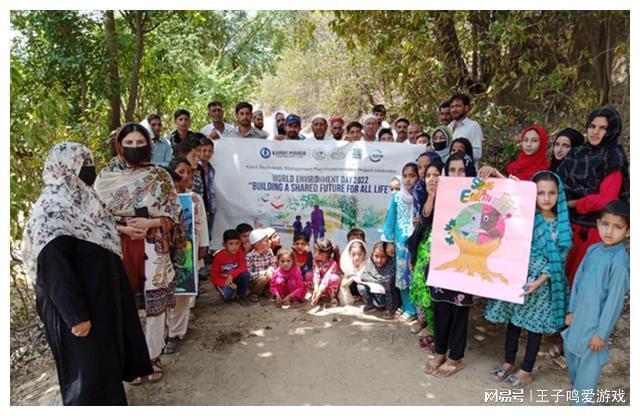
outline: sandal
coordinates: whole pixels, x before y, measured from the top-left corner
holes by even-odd
[[[428,374],[434,374],[434,372],[438,370],[445,362],[447,357],[443,356],[442,355],[442,360],[438,363],[437,357],[435,355],[434,357],[427,361],[424,367],[424,372]]]
[[[499,365],[497,366],[496,366],[490,370],[490,376],[493,381],[498,382],[504,381],[504,380],[512,374],[511,370],[505,370]]]
[[[382,316],[382,319],[388,320],[392,320],[395,319],[395,314],[389,311],[385,311]]]
[[[422,329],[426,328],[427,324],[426,321],[422,320],[417,320],[417,322],[411,325],[410,330],[411,333],[414,334],[418,334]]]
[[[141,385],[143,381],[142,377],[137,377],[129,383],[132,385],[137,386]]]
[[[150,375],[148,377],[149,382],[155,383],[159,381],[163,378],[163,368],[160,361],[159,357],[151,361],[153,369],[153,373]]]
[[[552,359],[552,362],[560,369],[566,370],[568,367],[567,362],[564,356],[562,356],[562,355]]]
[[[461,361],[456,364],[453,364],[449,361],[447,361],[439,367],[437,369],[433,374],[439,377],[449,377],[453,375],[466,367]]]
[[[419,339],[419,344],[421,348],[423,348],[429,352],[434,353],[435,353],[435,342],[434,338],[430,335],[427,336]]]
[[[504,381],[512,387],[517,388],[526,386],[532,383],[533,379],[532,377],[531,380],[527,381],[523,381],[518,378],[515,374],[516,373],[512,373],[508,375]]]
[[[257,294],[251,294],[250,293],[249,298],[250,301],[255,303],[259,301],[259,298]]]

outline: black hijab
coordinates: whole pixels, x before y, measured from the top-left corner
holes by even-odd
[[[619,198],[625,201],[629,201],[629,179],[628,162],[623,149],[618,141],[621,132],[622,124],[620,115],[616,109],[606,106],[593,111],[587,118],[587,129],[596,117],[605,117],[608,121],[607,131],[599,144],[594,146],[587,141],[582,145],[572,149],[567,155],[558,168],[558,173],[565,184],[567,200],[575,200],[589,195],[598,193],[600,185],[604,178],[613,172],[621,171],[623,178],[623,182]],[[571,217],[573,222],[592,227],[596,225],[597,213],[579,214],[572,208]]]
[[[583,134],[577,130],[570,128],[566,128],[561,131],[555,136],[554,145],[557,138],[563,136],[569,138],[571,145],[571,150],[580,146],[584,144],[585,138]],[[551,164],[549,169],[553,172],[557,173],[559,165],[565,159],[556,159],[553,151],[553,147],[552,145],[551,160]]]

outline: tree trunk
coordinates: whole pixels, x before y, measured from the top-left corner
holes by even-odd
[[[120,89],[120,82],[118,65],[117,60],[117,51],[116,28],[114,13],[112,10],[107,10],[104,15],[105,21],[105,37],[107,53],[107,66],[108,70],[107,77],[107,96],[110,103],[110,107],[108,125],[110,133],[115,130],[120,126],[120,110],[121,106]]]
[[[133,27],[136,42],[135,47],[135,55],[130,84],[130,92],[125,117],[125,121],[128,122],[133,121],[133,117],[137,102],[139,78],[141,63],[144,51],[144,20],[145,12],[139,10],[135,12]]]
[[[471,93],[481,92],[482,87],[477,86],[471,78],[466,64],[463,57],[463,53],[459,42],[455,25],[454,13],[448,12],[442,12],[436,21],[436,30],[438,39],[441,39],[441,53],[443,54],[445,63],[450,70],[446,72],[448,77],[448,85],[452,85],[458,89],[463,87],[467,87]]]

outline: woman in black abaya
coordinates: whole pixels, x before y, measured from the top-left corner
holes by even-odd
[[[46,334],[56,365],[64,405],[126,405],[127,401],[122,382],[153,373],[144,336],[137,313],[133,293],[122,265],[119,237],[113,222],[91,186],[96,175],[93,157],[90,150],[78,143],[64,142],[56,145],[50,150],[43,172],[44,189],[33,207],[23,238],[23,257],[29,277],[36,281],[37,311],[45,326]]]

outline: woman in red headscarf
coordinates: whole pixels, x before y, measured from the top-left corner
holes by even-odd
[[[536,125],[532,125],[524,129],[521,135],[521,142],[522,148],[516,160],[507,166],[507,170],[508,174],[516,177],[522,180],[531,180],[535,173],[542,170],[546,170],[550,167],[550,162],[547,158],[548,134],[541,126]]]

